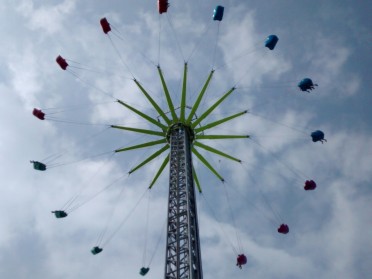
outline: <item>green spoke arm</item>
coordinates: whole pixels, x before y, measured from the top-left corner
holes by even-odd
[[[120,100],[117,100],[117,102],[131,110],[138,115],[155,125],[159,127],[160,127],[164,132],[167,128],[168,127],[160,123],[155,119],[151,117],[136,109]]]
[[[237,162],[241,163],[241,160],[231,156],[225,153],[211,147],[207,145],[205,145],[199,142],[194,142],[194,145],[204,149],[208,151],[216,154],[229,159]]]
[[[217,107],[235,90],[235,87],[233,87],[226,93],[214,104],[206,111],[193,123],[191,124],[192,128],[194,128],[203,120]]]
[[[186,98],[187,78],[187,63],[185,63],[184,66],[183,84],[182,89],[182,93],[180,110],[180,120],[183,124],[184,123],[185,117]]]
[[[161,149],[154,153],[146,159],[141,163],[139,164],[135,167],[129,171],[129,175],[130,174],[134,172],[152,160],[168,149],[169,149],[169,145],[167,144]]]
[[[116,125],[112,125],[109,127],[119,129],[126,130],[134,132],[146,134],[151,135],[161,136],[163,137],[166,135],[162,132],[157,131],[142,129],[135,128],[120,126]]]
[[[151,183],[149,187],[149,189],[151,189],[153,185],[154,185],[158,178],[161,174],[168,163],[170,158],[169,153],[165,158],[157,173]]]
[[[198,189],[199,193],[203,193],[202,192],[199,180],[198,179],[194,166],[193,165],[192,171],[193,169],[193,174],[194,180]]]
[[[159,114],[165,120],[167,124],[169,124],[171,123],[169,119],[165,114],[161,108],[159,106],[151,97],[147,92],[135,78],[134,81],[139,88],[148,100]]]
[[[202,155],[201,155],[193,146],[192,151],[205,166],[223,182],[224,182],[224,180],[222,176],[216,171]]]
[[[153,146],[159,144],[166,143],[166,139],[160,139],[162,140],[153,141],[141,144],[128,147],[115,150],[114,152],[122,152],[130,150],[138,149]]]
[[[170,111],[172,116],[173,122],[177,122],[178,118],[175,112],[174,106],[172,100],[170,96],[169,91],[165,82],[163,74],[161,70],[160,66],[158,66],[158,71],[161,81],[166,98],[168,105]],[[168,125],[172,122],[168,119],[168,121],[166,121]]]
[[[219,125],[223,123],[231,120],[235,118],[243,115],[247,113],[248,112],[246,109],[245,111],[238,113],[228,117],[222,119],[208,124],[199,128],[195,129],[195,133],[198,133],[214,127]]]
[[[250,138],[250,136],[248,135],[197,135],[196,134],[195,139],[237,139],[246,138]]]
[[[208,87],[209,84],[212,77],[214,73],[214,70],[212,70],[209,75],[206,82],[205,83],[201,91],[198,96],[198,97],[191,110],[190,114],[187,119],[186,122],[188,125],[191,123],[193,117],[199,106],[205,92]]]

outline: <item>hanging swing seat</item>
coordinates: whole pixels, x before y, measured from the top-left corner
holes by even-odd
[[[109,23],[106,18],[102,18],[100,21],[101,26],[104,33],[106,34],[111,31],[111,28]]]
[[[224,11],[224,7],[222,6],[216,6],[215,10],[214,8],[213,20],[218,21],[222,21]]]
[[[169,2],[166,0],[158,0],[158,10],[159,14],[166,13],[169,6]]]
[[[30,161],[33,165],[33,167],[35,170],[44,171],[46,170],[46,165],[43,163],[36,161]]]
[[[55,210],[57,211],[52,211],[52,213],[54,213],[56,218],[64,218],[68,216],[68,215],[65,211],[59,210]]]
[[[309,78],[305,78],[301,80],[298,84],[298,86],[300,89],[302,91],[310,93],[310,91],[315,89],[315,86],[319,86],[318,85],[313,83],[313,81]]]
[[[34,108],[32,113],[33,113],[34,116],[41,120],[44,120],[45,118],[45,114],[46,113],[42,112],[42,110],[35,108]]]
[[[64,70],[66,70],[69,64],[66,61],[63,57],[59,55],[56,59],[57,64]]]
[[[92,254],[95,255],[103,251],[103,249],[97,246],[96,246],[92,248],[91,251]]]
[[[309,190],[313,190],[315,189],[317,185],[316,184],[313,180],[307,180],[306,179],[304,188],[307,192]]]
[[[241,269],[242,269],[242,265],[245,265],[247,263],[247,259],[245,255],[243,254],[239,254],[237,258],[237,263],[236,265]]]
[[[270,48],[268,49],[273,50],[275,47],[279,39],[278,38],[276,35],[269,35],[266,40],[265,43],[265,47]]]
[[[278,233],[285,234],[287,234],[289,232],[289,228],[287,224],[281,224],[279,228],[277,229]]]
[[[318,142],[319,140],[322,144],[324,140],[326,143],[327,141],[324,137],[324,132],[321,131],[321,130],[317,130],[311,133],[312,141],[314,142]]]
[[[140,270],[139,274],[143,276],[144,276],[149,272],[150,268],[148,266],[147,268],[143,267],[140,269]]]

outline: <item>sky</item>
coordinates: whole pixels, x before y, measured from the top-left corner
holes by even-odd
[[[201,152],[225,179],[223,184],[196,158],[192,158],[203,192],[197,194],[204,279],[247,278],[367,278],[371,272],[372,232],[371,181],[372,134],[371,85],[372,4],[362,0],[289,1],[170,1],[168,12],[159,16],[155,1],[19,0],[2,0],[0,6],[0,34],[3,39],[0,51],[1,130],[0,145],[1,162],[0,229],[0,278],[20,279],[25,278],[138,278],[141,266],[150,266],[147,278],[164,277],[165,230],[168,190],[168,166],[150,192],[147,188],[164,158],[164,154],[131,175],[127,172],[158,149],[152,148],[113,154],[115,149],[157,139],[153,137],[109,128],[113,124],[154,130],[153,125],[114,101],[120,99],[154,118],[159,116],[132,80],[138,80],[164,111],[168,111],[156,66],[160,65],[176,107],[180,102],[184,62],[188,62],[187,105],[191,106],[212,68],[216,70],[197,115],[201,114],[230,88],[236,87],[235,92],[205,120],[203,124],[246,110],[247,114],[205,132],[209,134],[227,134],[250,135],[249,139],[211,141],[203,142],[241,159],[242,164],[205,152]],[[312,93],[301,92],[296,84],[307,76],[319,85]],[[73,209],[66,218],[56,219],[51,211],[61,209],[68,201]],[[264,41],[271,33],[280,37],[277,46],[271,51],[264,47]],[[224,19],[219,23],[211,19],[215,5],[225,6]],[[318,129],[324,131],[327,143],[312,143],[310,133]],[[102,32],[98,21],[105,16],[113,28],[110,38]],[[59,54],[68,59],[71,71],[63,71],[54,61]],[[41,121],[32,115],[33,108],[42,108],[52,120]],[[241,270],[236,267],[236,251],[246,254],[248,262]],[[33,170],[30,160],[47,162],[48,169],[44,172]],[[304,180],[315,180],[318,187],[313,191],[303,191]],[[275,231],[281,223],[288,224],[290,231],[286,236]],[[89,252],[98,243],[104,251],[94,256]]]

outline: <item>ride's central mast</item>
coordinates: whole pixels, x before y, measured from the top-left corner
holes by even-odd
[[[160,66],[157,67],[160,79],[168,106],[169,114],[165,113],[138,80],[133,79],[139,89],[160,116],[156,119],[122,101],[116,101],[157,127],[155,130],[151,130],[115,125],[111,125],[112,128],[120,129],[148,135],[160,137],[160,139],[115,150],[115,152],[120,152],[148,147],[156,145],[164,146],[129,171],[129,173],[133,173],[166,151],[170,149],[169,154],[165,158],[149,187],[151,189],[169,162],[170,164],[169,189],[167,221],[166,258],[165,269],[165,279],[203,279],[197,211],[195,192],[195,186],[201,193],[201,187],[192,163],[192,154],[214,174],[223,183],[223,178],[201,153],[196,149],[201,149],[240,163],[240,160],[200,141],[206,140],[235,139],[248,138],[248,135],[234,135],[204,134],[205,131],[247,113],[247,111],[240,112],[209,123],[204,125],[202,123],[225,99],[233,93],[235,86],[230,89],[200,115],[195,116],[214,73],[213,68],[208,76],[188,114],[186,112],[187,62],[184,66],[180,110],[178,115],[174,105]]]
[[[166,253],[165,279],[203,279],[202,270],[197,213],[192,166],[191,145],[194,135],[191,129],[183,124],[179,123],[172,126],[169,135],[169,140],[171,148],[170,155],[170,170],[168,208],[167,230]]]

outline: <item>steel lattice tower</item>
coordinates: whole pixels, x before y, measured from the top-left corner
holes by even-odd
[[[170,138],[170,167],[168,208],[167,231],[166,252],[165,279],[202,279],[202,268],[200,248],[198,223],[196,202],[193,179],[191,149],[190,145],[193,139],[193,133],[190,128],[181,124],[177,124],[171,127]]]

